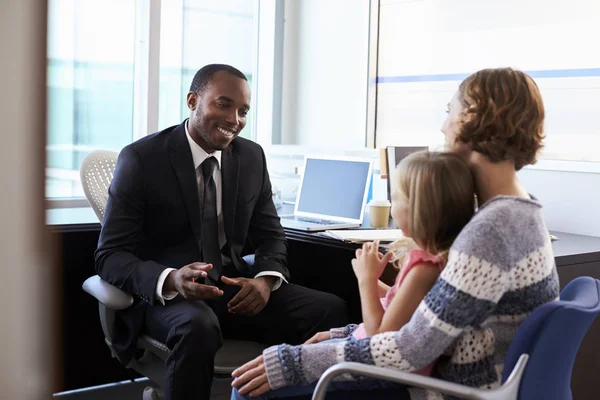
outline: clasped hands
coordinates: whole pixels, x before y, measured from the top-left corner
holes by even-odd
[[[208,264],[196,262],[187,265],[177,270],[172,271],[168,274],[163,287],[164,291],[175,291],[186,299],[193,300],[209,300],[217,298],[223,295],[223,291],[216,286],[208,285],[197,282],[198,279],[207,277],[208,273],[212,268],[212,264]],[[239,291],[228,303],[228,311],[232,313],[244,315],[256,315],[263,309],[269,300],[274,278],[268,276],[251,279],[249,278],[231,278],[222,276],[220,281],[229,286],[236,286],[241,287]]]

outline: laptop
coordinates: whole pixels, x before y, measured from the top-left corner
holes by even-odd
[[[311,156],[306,156],[304,166],[304,172],[298,192],[293,215],[281,216],[281,223],[284,228],[306,231],[319,231],[359,227],[363,220],[365,205],[371,181],[372,165],[371,160],[351,157],[341,157],[331,158]]]

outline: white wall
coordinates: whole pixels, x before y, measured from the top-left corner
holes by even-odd
[[[59,368],[49,362],[51,354],[56,351],[55,329],[57,320],[52,312],[57,300],[52,295],[60,275],[59,271],[51,269],[51,258],[47,251],[47,234],[45,226],[44,193],[44,180],[46,129],[46,3],[35,0],[2,1],[0,16],[0,85],[2,92],[0,99],[0,120],[2,124],[2,145],[0,149],[0,186],[2,190],[0,201],[0,276],[0,395],[1,399],[48,399],[52,392],[51,377]]]
[[[368,73],[369,5],[368,0],[285,0],[284,48],[282,104],[282,144],[315,145],[350,148],[364,147],[366,134],[366,116]]]
[[[526,169],[519,172],[519,178],[530,193],[537,197],[542,203],[544,207],[544,215],[548,228],[552,230],[600,237],[600,174],[594,173],[583,173]]]
[[[600,96],[600,78],[597,71],[600,53],[589,51],[590,41],[577,39],[597,37],[600,33],[600,2],[588,0],[510,0],[506,1],[442,0],[405,1],[381,0],[380,7],[377,109],[377,146],[394,145],[429,145],[436,149],[444,140],[440,128],[445,116],[446,105],[465,75],[478,69],[508,65],[535,72],[534,77],[540,87],[546,108],[545,132],[547,136],[544,151],[547,157],[580,160],[600,161],[600,131],[597,124]],[[568,172],[533,169],[525,169],[518,174],[529,192],[538,197],[544,206],[544,213],[549,229],[600,237],[600,163],[589,163],[597,173]]]
[[[446,105],[464,77],[478,69],[509,66],[527,71],[535,80],[541,91],[546,110],[545,131],[547,136],[541,156],[551,159],[600,162],[600,129],[597,123],[600,97],[600,51],[590,51],[591,38],[600,37],[600,2],[593,0],[501,0],[488,1],[466,0],[436,0],[404,1],[382,0],[380,4],[377,117],[377,146],[396,144],[401,136],[405,143],[437,145],[443,141],[439,129],[445,115]]]

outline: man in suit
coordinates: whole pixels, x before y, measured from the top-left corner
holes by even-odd
[[[237,136],[244,127],[250,106],[250,90],[246,77],[238,70],[228,65],[214,64],[205,66],[196,73],[187,96],[190,117],[182,123],[136,141],[121,150],[113,178],[96,256],[96,268],[102,278],[137,298],[133,306],[118,314],[118,332],[115,343],[121,361],[126,363],[135,353],[135,340],[142,332],[164,343],[173,351],[166,363],[166,394],[168,399],[209,399],[214,357],[221,344],[221,336],[254,340],[267,344],[303,342],[317,332],[346,324],[345,302],[336,296],[287,283],[287,243],[274,206],[264,152],[258,144]],[[255,262],[251,267],[242,258],[244,249],[250,247],[255,254]]]

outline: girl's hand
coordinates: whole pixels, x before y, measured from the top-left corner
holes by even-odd
[[[387,264],[392,259],[393,255],[390,251],[384,255],[379,254],[379,242],[377,240],[371,243],[369,242],[363,244],[362,248],[356,250],[356,258],[352,260],[353,269],[358,281],[374,281],[378,280]]]

